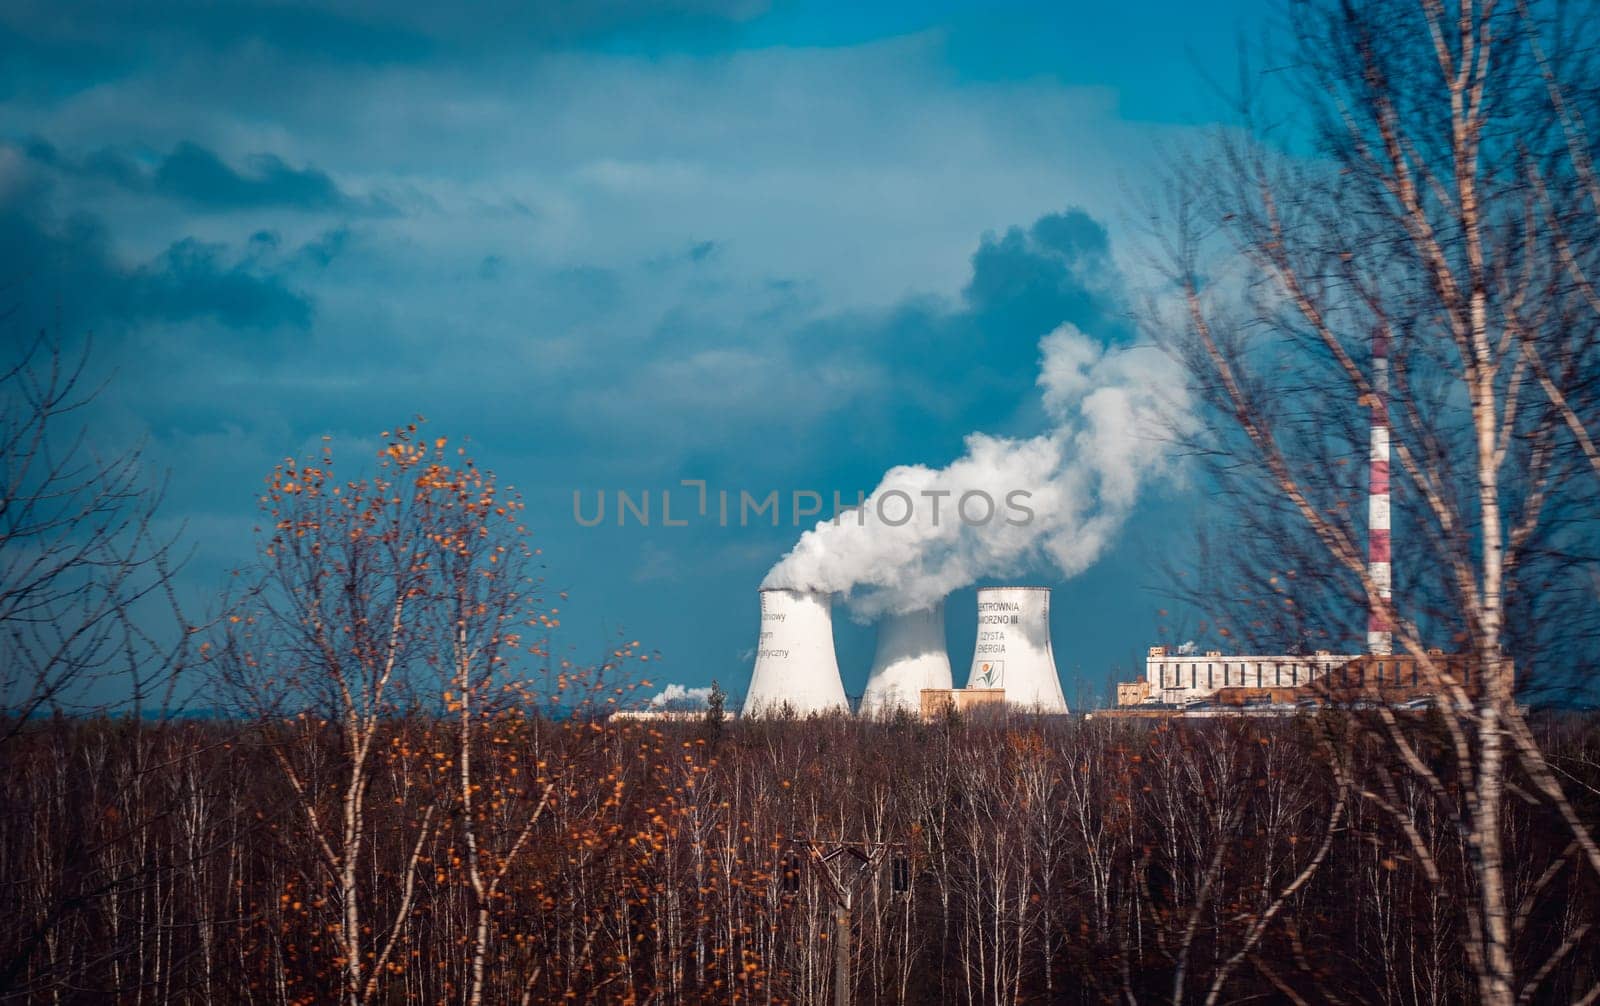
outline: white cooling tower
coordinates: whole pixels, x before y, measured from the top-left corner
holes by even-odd
[[[1004,688],[1007,705],[1052,713],[1068,712],[1053,657],[1049,624],[1049,587],[996,587],[977,590],[978,626],[974,657],[967,684],[967,688]]]
[[[765,588],[760,591],[761,627],[754,670],[743,708],[744,716],[772,715],[787,706],[797,715],[849,710],[835,654],[831,617],[831,595],[807,591]]]
[[[923,688],[948,689],[952,687],[952,673],[945,643],[944,604],[940,601],[930,608],[888,616],[879,623],[876,654],[861,703],[860,712],[862,716],[885,716],[901,710],[915,714],[920,711],[920,693]]]

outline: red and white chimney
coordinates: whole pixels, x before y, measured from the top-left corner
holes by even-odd
[[[1390,441],[1386,407],[1389,390],[1389,339],[1386,331],[1380,326],[1372,337],[1372,386],[1369,467],[1368,553],[1368,577],[1386,608],[1392,597],[1391,513],[1390,500]],[[1392,651],[1392,627],[1382,611],[1374,607],[1369,610],[1367,650],[1372,655],[1390,655]]]

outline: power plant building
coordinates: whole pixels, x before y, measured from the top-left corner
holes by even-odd
[[[1065,714],[1068,710],[1054,661],[1049,622],[1049,587],[989,587],[977,591],[977,640],[966,689],[952,689],[952,671],[945,640],[944,603],[886,617],[879,623],[876,653],[860,706],[861,716],[929,715],[929,709],[967,709],[1000,704],[1025,711]],[[742,716],[806,715],[850,712],[835,653],[829,593],[796,589],[762,588],[760,595],[761,627],[752,679],[742,708]]]
[[[1359,707],[1381,705],[1400,710],[1415,710],[1444,703],[1473,702],[1481,693],[1482,684],[1469,656],[1430,648],[1425,657],[1376,653],[1352,657],[1322,653],[1309,657],[1224,657],[1215,651],[1202,655],[1172,655],[1160,646],[1150,649],[1148,678],[1117,685],[1117,715],[1281,715],[1330,705]],[[1206,666],[1213,668],[1212,684],[1225,679],[1228,683],[1210,690],[1202,685]],[[1185,682],[1182,689],[1154,687],[1160,680]],[[1189,688],[1188,681],[1197,680],[1197,687]]]
[[[1223,655],[1219,650],[1196,654],[1169,652],[1165,646],[1149,647],[1144,680],[1117,685],[1116,701],[1119,708],[1180,708],[1208,704],[1220,706],[1320,704],[1331,701],[1429,702],[1439,697],[1438,679],[1449,679],[1471,688],[1470,668],[1458,659],[1430,649],[1428,662],[1437,670],[1425,675],[1418,660],[1393,654],[1393,559],[1390,484],[1391,445],[1387,409],[1390,379],[1388,334],[1380,328],[1373,332],[1371,343],[1371,393],[1361,403],[1369,409],[1367,541],[1367,585],[1369,595],[1366,654],[1352,655],[1319,651],[1312,655]]]
[[[1180,706],[1213,700],[1222,689],[1232,687],[1269,688],[1299,688],[1326,677],[1335,670],[1356,659],[1355,655],[1342,655],[1321,651],[1309,656],[1289,655],[1225,655],[1218,651],[1193,654],[1170,652],[1166,646],[1152,646],[1148,651],[1145,680],[1137,690],[1119,693],[1119,705],[1137,704],[1126,699]]]
[[[859,709],[861,716],[882,717],[902,713],[919,714],[923,689],[950,690],[952,683],[952,672],[945,641],[944,603],[940,601],[931,607],[887,616],[879,623],[876,653]]]
[[[1008,706],[1040,712],[1066,714],[1068,710],[1053,655],[1050,631],[1050,589],[1045,587],[988,587],[977,591],[977,641],[967,683],[967,689],[1003,689]]]
[[[761,624],[754,670],[741,715],[760,716],[790,712],[799,716],[831,712],[850,712],[835,653],[831,613],[831,595],[810,591],[764,588],[760,592]]]

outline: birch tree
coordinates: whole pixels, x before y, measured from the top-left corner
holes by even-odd
[[[1592,60],[1593,29],[1574,7],[1473,0],[1430,0],[1400,4],[1346,0],[1291,4],[1284,43],[1267,51],[1275,72],[1239,103],[1245,128],[1220,131],[1208,146],[1178,161],[1154,230],[1179,308],[1152,318],[1186,360],[1214,420],[1195,446],[1217,461],[1212,476],[1239,501],[1238,526],[1272,529],[1242,541],[1228,600],[1210,602],[1223,626],[1246,638],[1308,602],[1324,610],[1331,640],[1349,645],[1368,611],[1437,694],[1445,742],[1436,749],[1420,740],[1413,722],[1382,709],[1370,718],[1402,773],[1421,786],[1458,831],[1470,855],[1466,955],[1482,1002],[1512,1003],[1541,964],[1518,956],[1504,842],[1511,789],[1537,800],[1576,844],[1582,868],[1600,876],[1600,848],[1536,743],[1517,692],[1590,665],[1597,533],[1592,435],[1597,331],[1588,278],[1600,253],[1591,188],[1592,143],[1581,125],[1600,91]],[[1367,565],[1367,427],[1381,428],[1393,460],[1397,589]],[[1400,819],[1420,863],[1430,851],[1391,786],[1369,785],[1362,796]],[[1441,660],[1438,647],[1465,659]]]
[[[264,525],[252,589],[227,621],[219,663],[222,686],[235,705],[261,722],[264,742],[291,789],[304,831],[330,883],[338,920],[333,927],[341,1001],[350,1006],[372,1001],[378,993],[415,897],[418,862],[436,826],[437,802],[418,792],[393,794],[415,817],[403,821],[410,853],[379,893],[362,864],[378,837],[368,811],[378,759],[410,756],[412,752],[382,751],[382,735],[389,719],[414,697],[411,686],[426,624],[413,609],[427,601],[429,571],[426,541],[428,447],[418,442],[415,423],[396,432],[380,456],[374,475],[339,482],[330,447],[303,462],[288,458],[273,470],[261,502]],[[330,744],[336,761],[330,770],[306,763],[306,752]]]

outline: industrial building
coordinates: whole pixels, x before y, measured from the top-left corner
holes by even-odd
[[[954,689],[946,644],[943,602],[919,610],[888,615],[879,623],[877,649],[860,707],[861,716],[930,715],[929,710],[964,709],[1001,702],[1015,709],[1055,714],[1068,712],[1053,655],[1049,624],[1050,588],[1008,586],[981,588],[977,595],[977,639],[965,689]],[[850,711],[834,648],[830,595],[816,591],[763,587],[760,596],[761,626],[751,683],[742,709],[743,716],[804,715]]]
[[[817,713],[850,711],[836,659],[833,634],[830,595],[812,591],[767,588],[760,591],[760,630],[754,669],[742,712],[745,717],[787,712],[802,716]]]
[[[1420,710],[1440,703],[1455,684],[1470,701],[1478,695],[1480,683],[1467,656],[1431,649],[1423,660],[1410,655],[1371,654],[1353,657],[1319,654],[1309,661],[1302,658],[1221,657],[1217,653],[1206,654],[1214,665],[1229,664],[1229,682],[1211,691],[1181,689],[1179,695],[1155,690],[1150,684],[1164,673],[1171,675],[1174,664],[1161,647],[1152,647],[1150,659],[1156,678],[1118,685],[1117,707],[1109,714],[1127,716],[1281,715],[1330,706],[1361,708],[1382,705],[1390,708]],[[1298,683],[1293,683],[1295,664],[1304,675]],[[1282,661],[1281,677],[1273,664]]]
[[[1355,655],[1338,655],[1321,650],[1309,656],[1277,655],[1226,656],[1217,650],[1195,655],[1171,652],[1164,646],[1153,646],[1148,649],[1144,690],[1138,701],[1180,706],[1213,699],[1221,689],[1232,687],[1293,688],[1308,685],[1355,659]]]
[[[1428,704],[1441,689],[1422,682],[1436,679],[1416,658],[1392,655],[1389,465],[1390,447],[1384,404],[1388,390],[1387,343],[1379,336],[1373,343],[1373,388],[1369,451],[1368,576],[1375,600],[1369,611],[1366,654],[1333,653],[1232,655],[1150,646],[1143,679],[1117,685],[1117,709],[1152,714],[1267,714],[1332,703]],[[955,690],[946,646],[943,601],[922,609],[886,616],[879,624],[877,648],[859,711],[868,718],[918,713],[925,717],[1000,703],[1014,709],[1053,714],[1069,712],[1053,656],[1049,619],[1051,590],[1045,587],[995,586],[977,590],[977,636],[965,688]],[[744,716],[849,712],[835,652],[831,616],[831,595],[813,591],[769,588],[761,590],[761,634]],[[1458,659],[1431,650],[1428,658],[1448,681],[1468,682],[1468,668]]]
[[[979,589],[977,596],[977,633],[974,655],[967,682],[967,689],[1003,689],[1007,705],[1039,712],[1063,714],[1069,712],[1053,656],[1049,623],[1050,589],[1046,587],[993,587]]]
[[[1425,658],[1393,654],[1391,505],[1390,490],[1390,440],[1386,406],[1389,389],[1388,339],[1380,329],[1371,343],[1372,393],[1364,403],[1370,410],[1367,529],[1367,579],[1376,600],[1368,610],[1366,654],[1358,655],[1317,651],[1311,655],[1225,655],[1216,650],[1196,655],[1159,646],[1149,647],[1144,680],[1116,685],[1117,712],[1264,713],[1332,704],[1383,704],[1393,706],[1425,706],[1442,700],[1439,683],[1460,685],[1471,696],[1477,688],[1467,660],[1431,649]]]
[[[919,713],[923,690],[949,690],[952,686],[952,672],[945,640],[944,605],[942,601],[933,606],[911,612],[887,615],[879,624],[876,651],[860,706],[860,716],[883,717],[904,713]]]

